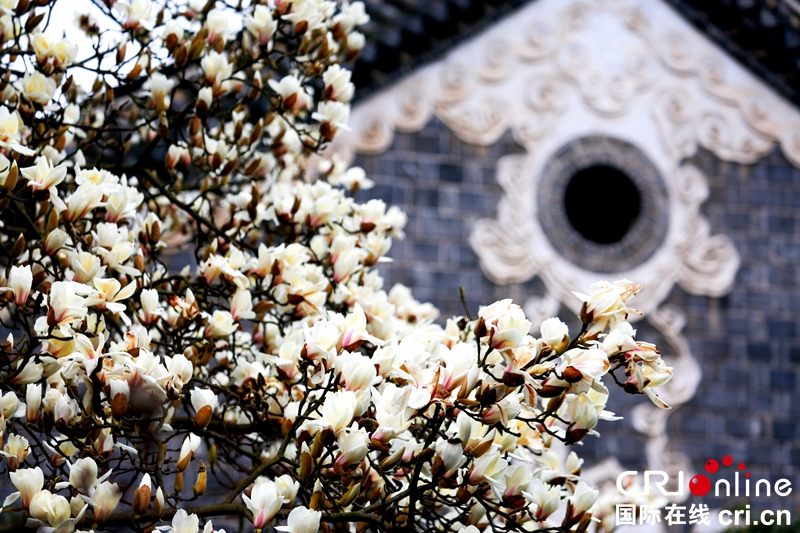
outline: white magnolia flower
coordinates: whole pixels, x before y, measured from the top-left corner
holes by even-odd
[[[19,83],[19,88],[24,98],[29,101],[42,105],[48,104],[52,99],[57,88],[55,80],[42,74],[38,71],[26,73]]]
[[[10,111],[6,106],[0,106],[0,146],[3,146],[25,155],[32,155],[36,153],[20,144],[22,132],[24,126],[22,120],[17,111]]]
[[[347,123],[349,119],[350,109],[348,105],[341,102],[333,101],[325,101],[319,103],[316,112],[312,114],[312,118],[322,123],[321,131],[326,138],[332,139],[340,129],[347,131],[351,131]]]
[[[172,527],[171,529],[172,533],[197,533],[199,526],[199,518],[197,515],[188,513],[183,509],[179,509],[174,516],[172,522]]]
[[[335,465],[340,468],[345,468],[360,462],[366,455],[369,450],[368,446],[369,438],[364,428],[355,429],[353,427],[346,428],[338,434],[337,441],[341,454],[335,461]]]
[[[232,74],[232,66],[229,61],[227,55],[223,53],[218,53],[214,51],[210,51],[201,62],[201,66],[205,74],[205,79],[214,86],[216,90],[226,91],[230,85],[229,79]]]
[[[292,509],[288,517],[286,526],[276,526],[275,530],[291,533],[318,533],[321,517],[321,512],[310,510],[304,506],[299,506]]]
[[[124,27],[127,29],[135,29],[141,27],[149,29],[153,26],[153,4],[152,0],[121,0],[114,3],[114,11],[124,18]]]
[[[250,32],[260,45],[264,46],[269,44],[277,27],[277,22],[273,18],[270,10],[267,6],[261,5],[257,5],[254,10],[253,14],[246,17],[244,23],[246,29]]]
[[[4,288],[0,288],[0,291],[4,290],[12,292],[14,296],[14,302],[18,305],[24,305],[27,301],[30,293],[33,277],[32,271],[30,265],[19,266],[13,265],[9,272],[8,287]]]
[[[59,196],[56,187],[66,178],[66,165],[62,164],[54,167],[46,157],[40,157],[34,166],[21,169],[22,174],[28,181],[28,187],[35,191],[49,191],[50,195],[50,199],[56,209],[60,211],[64,210],[66,206]]]
[[[249,497],[245,493],[242,497],[247,507],[253,515],[252,522],[256,529],[261,529],[265,527],[279,510],[283,504],[283,500],[279,495],[273,482],[269,481],[268,482],[255,484]]]
[[[210,33],[208,38],[209,42],[215,42],[219,39],[226,40],[233,33],[232,24],[232,16],[229,11],[222,9],[213,9],[207,14],[206,23]]]
[[[68,463],[70,472],[69,479],[69,484],[81,493],[90,496],[93,494],[96,485],[98,481],[98,470],[96,462],[90,457],[79,459],[72,464]]]
[[[225,338],[229,336],[239,328],[230,312],[222,310],[215,310],[211,316],[206,330],[206,335],[215,338]]]
[[[44,477],[42,469],[38,467],[17,470],[9,473],[10,479],[18,491],[7,498],[3,505],[5,507],[9,505],[19,497],[23,507],[27,509],[30,505],[32,498],[43,489]]]
[[[71,518],[71,508],[68,500],[63,496],[54,494],[47,490],[42,490],[34,495],[30,502],[29,511],[32,517],[48,525],[53,528],[57,528]]]
[[[26,385],[26,421],[29,423],[34,423],[38,421],[39,417],[39,410],[41,405],[42,395],[42,387],[37,383],[31,383]]]
[[[325,97],[331,100],[347,103],[352,99],[354,93],[355,87],[350,81],[351,77],[351,73],[337,64],[328,67],[323,75],[323,80],[325,84]]]
[[[151,101],[152,101],[155,108],[162,109],[170,107],[170,95],[176,83],[160,73],[155,73],[149,77],[148,87],[150,92]]]
[[[195,420],[198,425],[202,427],[206,426],[210,420],[214,409],[218,406],[218,400],[215,392],[208,389],[194,388],[191,393],[191,402],[196,413]]]
[[[194,434],[190,434],[184,439],[178,460],[177,467],[179,471],[183,471],[188,465],[190,461],[199,447],[200,443],[200,438]]]

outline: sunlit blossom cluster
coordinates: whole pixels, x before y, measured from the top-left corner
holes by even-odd
[[[407,224],[405,214],[379,200],[357,203],[351,193],[373,186],[361,168],[352,168],[324,147],[346,128],[354,89],[347,66],[365,45],[358,26],[368,21],[363,4],[314,0],[256,2],[119,0],[98,3],[103,19],[79,12],[74,21],[93,45],[85,50],[47,30],[52,1],[0,0],[1,63],[8,73],[0,82],[0,371],[0,472],[15,489],[4,496],[3,514],[42,533],[110,530],[121,526],[178,533],[212,533],[239,525],[297,533],[410,530],[477,531],[584,531],[592,524],[599,492],[579,479],[583,461],[557,444],[574,445],[593,433],[599,421],[617,419],[606,407],[608,373],[625,392],[643,395],[665,408],[656,390],[672,376],[655,346],[635,339],[628,303],[641,288],[627,280],[597,283],[582,295],[579,331],[552,317],[534,329],[520,307],[507,299],[441,322],[434,306],[417,301],[406,286],[385,287],[377,268]],[[97,76],[92,87],[78,85],[72,76],[79,71]]]

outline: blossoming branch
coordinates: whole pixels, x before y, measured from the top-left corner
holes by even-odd
[[[436,310],[399,285],[386,290],[376,268],[403,232],[406,215],[378,200],[356,203],[350,193],[373,186],[361,168],[351,168],[324,147],[346,128],[354,89],[347,68],[365,44],[356,27],[368,21],[363,4],[322,0],[218,1],[93,0],[91,13],[78,13],[75,22],[86,37],[80,47],[50,30],[53,0],[0,0],[0,329],[5,340],[0,346],[0,476],[8,478],[0,528],[35,527],[41,533],[129,528],[141,532],[214,533],[225,527],[305,533],[358,531],[584,531],[591,525],[597,492],[579,479],[582,462],[574,452],[559,454],[557,443],[576,444],[594,432],[599,420],[611,420],[603,377],[666,408],[655,391],[672,377],[654,345],[634,339],[627,303],[641,288],[627,281],[597,283],[582,299],[581,330],[572,332],[557,318],[546,319],[536,337],[521,309],[508,299],[480,308],[476,317],[455,317],[438,326]],[[92,86],[75,83],[76,75],[93,77]]]

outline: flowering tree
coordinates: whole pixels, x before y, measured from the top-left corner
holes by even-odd
[[[405,215],[377,200],[357,204],[346,192],[372,185],[361,170],[324,156],[323,147],[346,127],[353,87],[342,64],[356,57],[365,39],[354,28],[366,21],[363,5],[311,0],[269,2],[94,0],[93,15],[78,15],[87,49],[48,33],[52,0],[0,0],[2,39],[0,94],[0,326],[6,339],[0,347],[1,475],[9,478],[0,524],[37,527],[41,533],[124,528],[195,533],[221,526],[307,533],[354,530],[584,531],[598,493],[579,480],[582,461],[572,452],[563,462],[550,445],[582,441],[601,419],[612,419],[602,378],[608,375],[628,393],[642,393],[664,408],[653,390],[671,377],[654,345],[634,340],[626,303],[640,288],[630,282],[600,283],[582,298],[581,330],[572,336],[558,318],[545,320],[538,339],[519,307],[506,300],[481,308],[477,317],[456,317],[436,326],[437,311],[397,285],[387,293],[375,268],[404,227]],[[174,268],[176,248],[195,261],[184,269]],[[94,87],[76,85],[72,74],[94,75]]]

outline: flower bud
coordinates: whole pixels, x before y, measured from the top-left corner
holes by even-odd
[[[120,500],[122,495],[118,485],[105,480],[96,489],[92,496],[92,500],[94,508],[94,519],[99,523],[104,521],[116,508]]]
[[[139,515],[143,514],[147,509],[149,507],[151,495],[151,482],[149,474],[145,473],[137,489],[134,494],[133,507],[134,512]]]
[[[29,423],[36,423],[39,419],[42,396],[41,386],[37,383],[31,383],[26,386],[26,421]]]
[[[21,306],[27,302],[31,289],[33,277],[30,264],[23,266],[12,266],[9,273],[8,284],[11,291],[13,292],[16,305]],[[23,244],[24,247],[24,239]]]
[[[206,489],[207,478],[206,466],[201,460],[198,467],[198,474],[196,482],[193,487],[193,492],[196,497],[203,495]]]
[[[210,421],[213,414],[213,410],[218,406],[218,400],[216,395],[212,390],[195,388],[191,393],[191,402],[196,412],[194,420],[198,427],[206,427]]]
[[[300,462],[300,466],[298,470],[298,475],[299,479],[307,479],[311,473],[312,465],[312,459],[310,453],[306,451],[301,453]]]
[[[44,254],[50,256],[54,255],[66,242],[68,238],[68,234],[59,228],[56,228],[48,234],[45,240],[43,248]]]
[[[402,458],[405,452],[405,446],[400,446],[398,449],[382,461],[380,464],[381,469],[385,471],[389,469],[399,462]]]
[[[349,489],[340,499],[338,503],[341,507],[345,507],[351,504],[358,496],[360,492],[361,485],[353,480]]]
[[[193,457],[200,443],[200,438],[194,434],[190,434],[184,439],[178,461],[177,468],[178,472],[182,472],[187,468],[189,463]]]
[[[114,417],[118,419],[123,417],[126,415],[128,406],[128,401],[130,394],[130,387],[127,381],[123,379],[110,379],[109,382],[110,393],[112,413]]]
[[[162,488],[158,487],[156,491],[156,495],[154,499],[153,510],[154,517],[159,519],[164,516],[165,508],[165,499]]]

